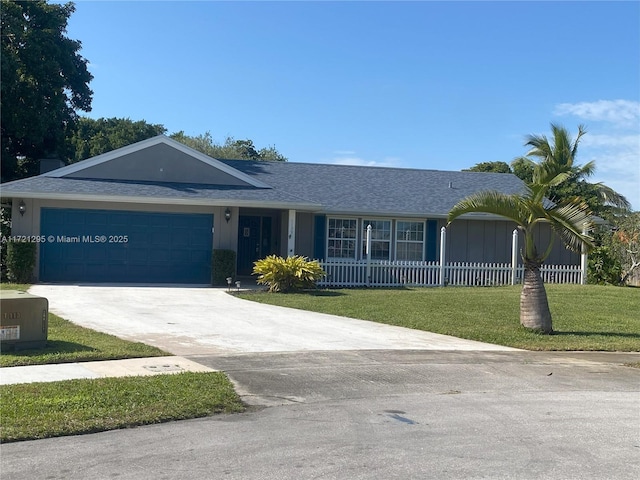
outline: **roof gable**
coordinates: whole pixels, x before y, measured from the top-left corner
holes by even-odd
[[[244,173],[165,136],[161,135],[47,173],[44,176],[59,178],[77,178],[99,180],[122,180],[131,181],[243,186],[251,186],[261,188],[271,188],[270,186]]]

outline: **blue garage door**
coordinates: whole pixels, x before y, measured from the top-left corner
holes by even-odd
[[[201,214],[178,214],[104,210],[64,209],[42,208],[41,213],[41,235],[47,240],[40,245],[40,280],[48,282],[118,282],[141,283],[211,283],[211,268],[213,216]]]

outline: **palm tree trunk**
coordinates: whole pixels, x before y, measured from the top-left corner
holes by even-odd
[[[540,273],[540,265],[536,262],[525,261],[524,281],[520,299],[520,322],[526,328],[541,332],[547,334],[553,333],[552,320],[545,288]]]

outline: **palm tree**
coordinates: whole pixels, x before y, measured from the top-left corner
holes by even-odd
[[[590,223],[591,212],[586,203],[578,197],[569,198],[556,203],[549,201],[547,195],[550,189],[566,181],[576,171],[593,169],[593,161],[583,167],[574,165],[579,140],[585,131],[580,125],[578,135],[574,141],[565,129],[552,125],[555,140],[551,145],[545,137],[529,137],[527,144],[534,147],[529,154],[540,157],[541,161],[533,164],[533,179],[525,185],[524,193],[509,195],[494,191],[481,192],[471,195],[457,203],[448,214],[448,224],[463,214],[478,212],[496,214],[514,221],[524,236],[524,244],[521,253],[525,270],[523,286],[520,299],[520,322],[526,328],[548,334],[553,333],[552,320],[546,292],[540,273],[540,267],[552,251],[553,237],[541,254],[535,240],[534,231],[539,224],[548,223],[567,248],[576,251],[592,248],[591,238],[582,232]]]
[[[589,183],[585,181],[595,173],[595,162],[591,161],[582,166],[574,164],[579,140],[587,133],[585,125],[579,125],[577,137],[572,142],[569,132],[562,126],[551,123],[553,143],[549,143],[548,138],[544,135],[527,135],[525,146],[531,146],[530,151],[523,157],[516,158],[511,164],[530,171],[538,164],[530,156],[542,161],[550,159],[556,164],[565,167],[570,174],[566,181],[559,185],[551,186],[547,196],[554,201],[567,197],[581,195],[590,206],[592,210],[598,209],[598,214],[606,213],[608,206],[612,206],[620,212],[628,212],[631,206],[625,197],[601,182],[595,183]],[[585,194],[595,197],[591,199],[584,198]]]

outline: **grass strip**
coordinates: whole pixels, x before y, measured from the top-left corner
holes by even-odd
[[[9,350],[0,352],[0,367],[57,363],[62,363],[135,358],[165,356],[170,354],[152,346],[137,342],[126,341],[115,336],[82,327],[50,313],[47,346],[43,349],[34,349],[14,351]]]
[[[138,377],[108,378],[0,386],[0,416],[2,420],[0,427],[0,441],[6,442],[91,433],[156,423],[209,416],[213,414],[242,412],[245,408],[227,377],[221,372],[187,373]]]
[[[294,294],[271,294],[263,292],[244,292],[237,295],[242,298],[269,304],[338,315],[448,335],[495,344],[530,350],[563,351],[640,351],[640,289],[591,285],[560,285],[550,284],[546,286],[553,319],[554,335],[542,335],[526,330],[519,324],[519,297],[522,286],[371,289],[320,290]]]

